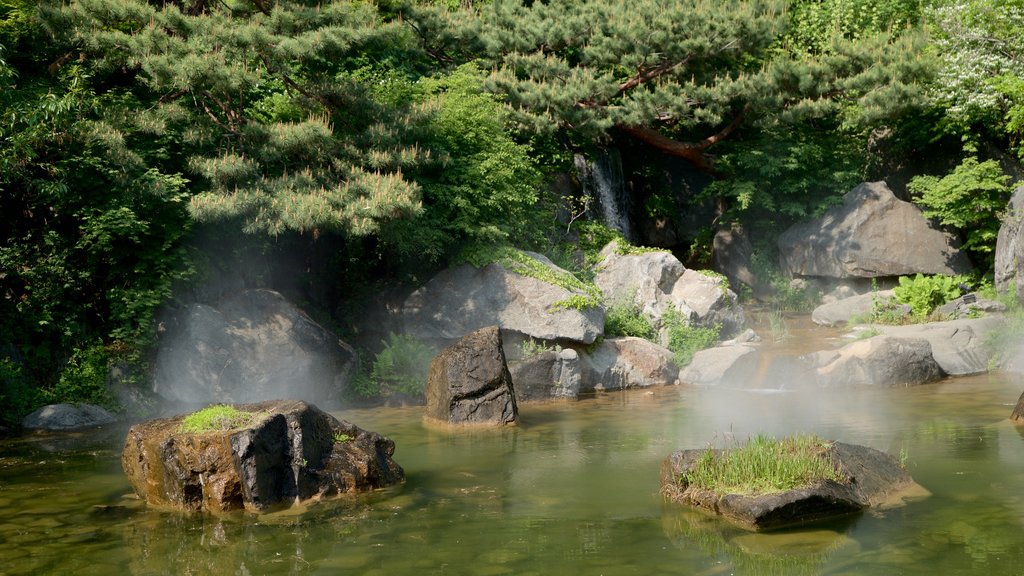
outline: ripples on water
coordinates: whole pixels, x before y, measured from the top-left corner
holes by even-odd
[[[396,460],[407,469],[406,484],[361,498],[317,504],[303,510],[265,516],[191,516],[148,510],[132,498],[118,461],[124,430],[76,437],[70,442],[34,437],[4,441],[0,448],[0,574],[473,574],[701,574],[1018,574],[1024,572],[1024,551],[1020,537],[1024,516],[1024,436],[1006,420],[1021,389],[1020,383],[997,375],[958,379],[914,388],[849,391],[782,392],[673,388],[607,394],[570,404],[522,405],[522,426],[498,431],[447,432],[422,427],[418,408],[355,410],[336,414],[397,441]],[[759,431],[780,436],[798,430],[908,455],[908,470],[933,496],[922,501],[803,530],[751,535],[710,517],[663,502],[658,493],[659,464],[673,449],[742,440]]]

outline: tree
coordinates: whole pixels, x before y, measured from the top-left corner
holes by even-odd
[[[66,31],[68,41],[104,82],[126,84],[135,97],[152,105],[140,106],[133,117],[112,118],[101,128],[109,133],[171,134],[186,149],[181,169],[195,180],[189,211],[200,223],[241,218],[247,231],[277,234],[290,230],[315,235],[331,230],[358,237],[377,231],[382,223],[420,211],[419,187],[403,176],[403,171],[423,160],[426,151],[401,144],[400,136],[410,122],[409,116],[376,107],[352,73],[368,59],[403,59],[405,27],[380,22],[372,5],[361,3],[265,2],[148,4],[134,0],[107,0],[87,3],[72,3],[50,13],[50,24],[55,33]]]
[[[703,170],[712,170],[708,150],[746,124],[767,124],[850,113],[850,122],[875,121],[913,105],[918,82],[927,72],[927,62],[917,55],[921,46],[920,35],[865,34],[852,39],[837,35],[829,39],[828,50],[796,54],[777,45],[788,26],[784,2],[772,0],[715,2],[647,0],[625,4],[608,0],[531,2],[497,1],[475,13],[462,12],[464,39],[475,38],[485,59],[493,66],[492,89],[507,96],[524,128],[542,132],[564,127],[580,139],[604,138],[613,129],[690,162]]]

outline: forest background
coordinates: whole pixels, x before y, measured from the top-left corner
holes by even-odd
[[[685,237],[668,247],[690,266],[707,266],[714,231],[739,223],[752,239],[762,275],[772,275],[775,237],[793,222],[823,212],[859,181],[885,178],[897,193],[919,204],[930,217],[961,234],[979,275],[991,272],[995,236],[1024,152],[1024,0],[661,0],[332,2],[276,1],[0,0],[0,425],[16,425],[24,414],[45,403],[85,401],[116,407],[104,383],[112,364],[129,365],[143,378],[157,334],[157,311],[175,298],[196,297],[211,272],[246,260],[256,281],[286,291],[343,336],[354,311],[341,304],[395,283],[413,285],[454,262],[492,262],[508,247],[541,251],[569,270],[580,271],[579,254],[598,248],[615,234],[586,212],[587,200],[550,185],[557,175],[573,173],[573,157],[615,145],[639,157],[626,175],[634,201],[649,219],[673,217],[686,208],[658,185],[658,168],[669,158],[704,178],[699,200],[709,207]]]

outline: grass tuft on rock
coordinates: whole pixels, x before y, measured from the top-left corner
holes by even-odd
[[[763,435],[756,435],[745,444],[726,450],[714,450],[709,447],[697,463],[682,479],[684,483],[708,490],[718,495],[732,494],[753,495],[780,492],[808,486],[818,481],[827,480],[842,481],[829,454],[830,443],[814,435],[796,434],[780,440]]]
[[[246,412],[229,405],[220,404],[210,406],[190,414],[184,418],[179,426],[179,431],[185,433],[197,433],[230,430],[247,426],[256,421],[260,414],[252,412]]]

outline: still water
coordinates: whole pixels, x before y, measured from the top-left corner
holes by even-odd
[[[449,433],[423,427],[420,408],[380,408],[337,412],[340,417],[395,439],[397,460],[408,473],[405,485],[356,499],[317,504],[303,510],[264,516],[188,516],[146,509],[133,499],[118,462],[124,429],[61,440],[37,436],[0,442],[0,574],[239,574],[479,575],[828,574],[1024,574],[1024,433],[1006,420],[1024,385],[1015,378],[994,374],[909,388],[803,392],[678,387],[610,393],[568,404],[520,405],[521,426],[504,430]],[[933,495],[901,507],[784,533],[748,534],[720,521],[663,501],[659,494],[659,464],[673,449],[742,440],[759,431],[781,436],[798,430],[906,455],[909,473]]]

